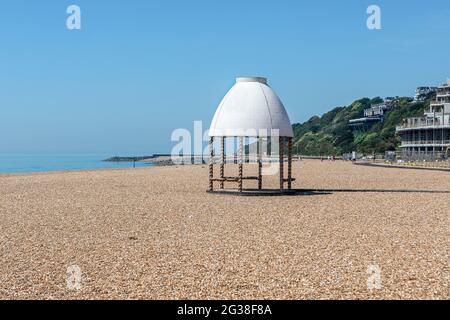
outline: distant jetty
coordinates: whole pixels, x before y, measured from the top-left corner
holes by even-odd
[[[148,164],[163,165],[173,165],[170,154],[153,154],[155,155],[145,156],[116,156],[105,159],[104,162],[143,162]]]
[[[209,158],[208,156],[200,155],[186,155],[182,156],[181,163],[173,163],[171,154],[156,154],[149,156],[115,156],[101,161],[110,162],[139,162],[147,164],[152,164],[160,166],[169,166],[177,164],[183,165],[198,164],[206,164]]]
[[[155,157],[153,156],[148,156],[130,157],[131,156],[123,157],[116,156],[103,160],[105,162],[126,162],[143,161],[148,159],[152,159]]]
[[[149,159],[153,159],[153,156],[143,156],[141,157],[113,157],[103,160],[105,162],[126,162],[141,161]]]

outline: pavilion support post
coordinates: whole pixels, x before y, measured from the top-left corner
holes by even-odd
[[[214,137],[210,137],[209,142],[209,151],[210,155],[209,162],[209,190],[212,191],[213,191],[214,187],[213,177],[214,161]]]
[[[220,178],[222,179],[224,178],[225,158],[225,137],[221,137],[221,152],[220,171]],[[224,182],[223,180],[220,183],[220,189],[224,189]]]
[[[290,137],[288,139],[288,189],[291,190],[292,188],[292,153],[293,143],[293,139],[294,138]]]
[[[258,174],[258,189],[261,190],[262,188],[262,140],[259,136],[257,139],[257,156]]]
[[[280,186],[280,190],[283,190],[284,188],[284,141],[283,137],[279,137],[279,168]]]
[[[238,188],[239,192],[242,192],[243,188],[243,137],[239,137],[238,159],[238,166],[239,170],[238,177]]]

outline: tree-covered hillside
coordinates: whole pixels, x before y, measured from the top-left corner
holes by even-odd
[[[383,102],[382,98],[375,98],[373,99],[365,98],[355,101],[351,105],[343,107],[338,107],[326,113],[320,117],[316,116],[301,124],[294,124],[293,127],[295,136],[294,141],[294,151],[304,155],[318,156],[321,155],[339,155],[354,151],[367,154],[376,153],[383,153],[390,150],[395,150],[401,141],[395,132],[395,126],[401,124],[403,118],[423,115],[424,109],[428,106],[430,101],[433,97],[429,96],[425,102],[412,102],[410,98],[399,98],[394,104],[393,110],[385,114],[384,122],[375,124],[368,132],[359,132],[353,131],[348,126],[348,120],[363,117],[364,110],[374,104]]]

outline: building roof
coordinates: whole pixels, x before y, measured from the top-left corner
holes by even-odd
[[[279,136],[286,137],[293,137],[293,130],[287,113],[280,99],[272,89],[268,86],[266,78],[258,77],[242,77],[236,79],[236,83],[225,96],[217,109],[211,124],[209,136],[247,136],[251,137],[260,136],[266,136],[271,134],[271,130],[279,130]]]

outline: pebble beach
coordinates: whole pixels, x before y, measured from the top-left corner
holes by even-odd
[[[293,163],[294,188],[327,189],[331,191],[292,196],[268,197],[242,197],[205,193],[208,186],[208,167],[203,165],[16,174],[0,174],[0,299],[450,299],[450,193],[411,192],[415,190],[433,190],[450,191],[449,172],[357,166],[344,162],[306,160]],[[79,287],[68,286],[68,269],[74,266],[80,271]],[[273,175],[264,181],[264,187],[277,187],[278,177]],[[379,271],[377,288],[369,285],[374,269]],[[257,168],[250,165],[245,167],[244,174],[252,175]],[[249,181],[245,186],[252,187],[256,182]],[[225,173],[233,174],[234,167]]]

